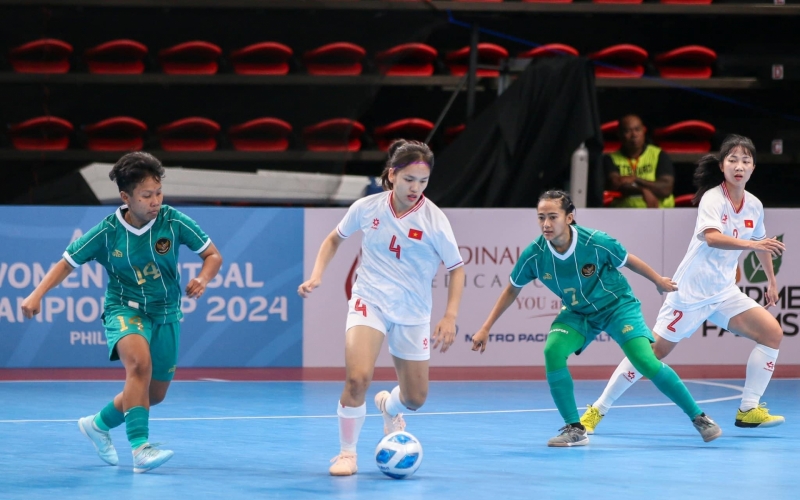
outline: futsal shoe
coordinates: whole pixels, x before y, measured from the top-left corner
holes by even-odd
[[[744,428],[765,427],[772,427],[777,426],[785,422],[784,416],[770,415],[765,403],[761,403],[758,407],[753,408],[744,412],[738,409],[735,421],[735,426]]]
[[[406,424],[403,418],[403,414],[399,413],[393,417],[385,409],[387,402],[391,395],[388,391],[382,391],[375,395],[375,404],[377,408],[382,414],[384,422],[384,431],[385,435],[399,431],[404,431],[406,427]]]
[[[135,473],[143,473],[156,468],[162,465],[170,459],[174,455],[173,451],[167,450],[161,450],[148,443],[145,443],[133,451],[133,469]]]
[[[349,476],[357,473],[357,455],[351,452],[341,451],[339,455],[331,459],[332,464],[329,470],[330,475],[335,476]]]
[[[705,442],[709,442],[717,438],[722,435],[722,429],[712,419],[703,413],[695,418],[693,421],[693,425],[698,431]]]
[[[94,414],[86,417],[79,419],[78,423],[81,433],[91,441],[95,448],[100,458],[109,465],[117,466],[118,462],[118,456],[110,436],[109,432],[98,429],[94,423]]]
[[[560,430],[561,434],[550,439],[547,444],[550,447],[562,447],[583,446],[588,444],[589,440],[586,429],[582,429],[574,424],[564,426]]]
[[[602,419],[605,416],[601,414],[599,410],[591,405],[587,405],[587,409],[580,419],[580,423],[585,427],[587,434],[594,434],[595,429]]]

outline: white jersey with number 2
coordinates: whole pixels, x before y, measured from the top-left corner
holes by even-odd
[[[692,310],[708,304],[717,303],[736,296],[741,293],[735,282],[736,269],[741,250],[727,250],[712,248],[706,243],[704,233],[706,229],[717,229],[724,235],[739,239],[752,240],[761,240],[766,237],[763,206],[759,199],[746,191],[741,206],[737,210],[730,198],[727,188],[724,183],[707,191],[700,201],[695,229],[688,250],[673,277],[680,289],[667,295],[666,303],[678,310]]]
[[[432,303],[432,282],[442,261],[449,272],[464,264],[449,221],[441,210],[423,195],[410,210],[398,217],[392,206],[392,192],[388,191],[362,198],[353,203],[337,228],[340,237],[347,238],[359,230],[363,231],[361,264],[357,271],[357,279],[353,287],[353,294],[361,297],[380,308],[383,315],[393,323],[408,325],[430,323]]]

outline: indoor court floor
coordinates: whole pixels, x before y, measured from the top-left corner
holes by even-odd
[[[686,416],[645,380],[633,386],[603,420],[587,447],[547,448],[546,441],[563,425],[544,381],[496,382],[432,382],[427,405],[407,418],[407,430],[419,438],[425,452],[420,470],[408,480],[393,480],[380,473],[374,463],[374,448],[382,434],[382,421],[371,401],[375,393],[394,384],[375,381],[368,394],[368,413],[359,444],[359,473],[347,478],[328,476],[329,460],[339,452],[335,410],[342,382],[229,382],[217,380],[175,381],[165,402],[151,410],[150,440],[176,453],[164,466],[144,474],[134,474],[124,426],[111,431],[121,462],[116,468],[103,463],[78,428],[76,419],[100,410],[122,386],[122,382],[0,382],[0,499],[46,499],[251,498],[412,499],[636,499],[797,498],[800,479],[798,468],[800,440],[800,379],[773,379],[764,398],[773,414],[785,415],[787,423],[770,429],[740,429],[733,425],[743,380],[687,380],[687,385],[704,410],[723,427],[723,437],[705,444]],[[603,389],[605,381],[575,381],[578,406],[593,402]]]

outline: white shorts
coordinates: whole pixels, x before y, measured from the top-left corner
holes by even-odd
[[[367,326],[382,332],[388,339],[389,352],[394,356],[401,359],[415,361],[424,361],[430,359],[430,323],[415,325],[404,325],[392,323],[386,320],[379,308],[367,302],[363,298],[353,295],[348,304],[348,313],[346,325],[346,331],[356,326]]]
[[[756,301],[743,293],[718,303],[709,304],[690,311],[682,311],[677,309],[665,302],[661,308],[653,331],[666,340],[677,343],[684,338],[688,338],[707,320],[724,329],[728,329],[730,319],[750,309],[760,306]]]

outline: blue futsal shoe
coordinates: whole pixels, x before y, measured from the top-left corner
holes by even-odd
[[[109,432],[100,430],[95,426],[94,421],[95,416],[93,415],[79,419],[78,423],[81,433],[87,437],[93,444],[100,458],[109,465],[117,466],[118,462],[118,456],[110,436]]]
[[[161,450],[148,443],[146,443],[133,451],[133,469],[135,473],[143,473],[156,468],[168,461],[174,455],[173,451],[167,450]]]

